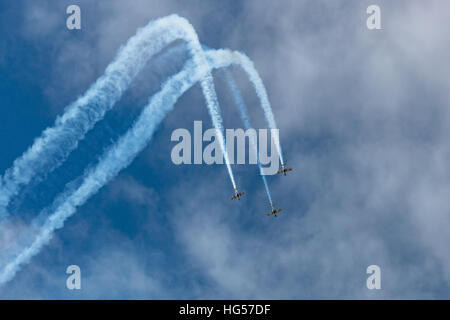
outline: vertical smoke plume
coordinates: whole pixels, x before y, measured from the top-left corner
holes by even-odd
[[[225,61],[231,60],[233,64],[239,65],[246,73],[256,92],[261,104],[269,129],[278,129],[268,97],[267,92],[261,78],[256,70],[252,61],[244,53],[236,51],[232,51],[225,49],[218,49],[220,50],[208,51],[212,54],[206,56],[212,65],[219,64]],[[274,139],[274,143],[277,149],[281,163],[284,163],[281,146],[278,137]]]
[[[243,120],[245,129],[247,130],[254,127],[251,124],[250,119],[248,114],[248,110],[241,93],[232,75],[229,70],[225,70],[226,81],[232,94],[234,101],[238,108],[240,113],[241,119]],[[266,177],[262,171],[262,166],[259,159],[259,154],[257,148],[257,144],[254,136],[250,135],[250,143],[254,151],[257,156],[257,162],[260,172],[270,204],[273,205],[270,191],[268,185]]]

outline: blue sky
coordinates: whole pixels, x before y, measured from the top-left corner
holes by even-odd
[[[450,183],[448,131],[450,121],[448,76],[450,67],[446,54],[450,46],[446,30],[450,9],[446,1],[395,1],[253,1],[135,1],[125,5],[123,1],[18,1],[0,4],[0,120],[0,170],[2,174],[63,111],[64,107],[84,93],[103,72],[123,43],[150,20],[173,13],[186,17],[195,28],[202,43],[212,48],[228,48],[243,51],[253,60],[267,88],[280,131],[285,160],[295,170],[286,177],[268,177],[273,199],[284,210],[277,220],[263,215],[269,208],[256,166],[233,166],[237,183],[248,194],[238,203],[228,201],[233,189],[224,166],[190,165],[175,166],[170,158],[172,131],[177,128],[192,128],[194,119],[211,124],[198,84],[185,94],[159,128],[149,145],[118,177],[77,210],[55,234],[50,243],[6,285],[0,287],[0,298],[52,298],[56,299],[91,298],[132,298],[136,299],[191,298],[449,298],[450,256],[447,246],[450,240]],[[1,226],[0,249],[8,248],[42,207],[46,205],[89,164],[96,161],[106,146],[126,132],[151,94],[156,93],[162,81],[182,68],[183,56],[150,62],[111,112],[84,139],[65,164],[36,185],[29,186],[9,207],[17,223]],[[225,124],[229,128],[242,127],[220,71],[213,73]],[[265,127],[256,97],[240,71],[235,71],[256,127]],[[82,30],[70,31],[65,28],[65,7],[78,3],[82,12]],[[366,28],[366,7],[377,2],[382,9],[382,30],[370,31]],[[372,292],[366,288],[366,267],[373,264],[382,267],[382,290]],[[82,290],[66,290],[66,266],[73,264],[81,266]]]

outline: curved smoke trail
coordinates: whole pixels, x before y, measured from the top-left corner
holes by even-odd
[[[269,129],[276,129],[278,128],[275,120],[265,87],[262,80],[257,71],[253,63],[250,58],[243,53],[239,52],[234,52],[232,53],[227,50],[221,50],[223,55],[228,55],[232,54],[237,63],[247,74],[249,79],[253,85],[261,103],[261,106],[264,112],[266,120],[269,126]],[[274,140],[280,159],[281,163],[284,164],[283,156],[281,147],[278,136]]]
[[[233,64],[235,64],[242,68],[245,73],[252,84],[260,101],[269,129],[278,129],[266,89],[261,78],[252,61],[246,54],[238,51],[232,51],[225,49],[219,49],[214,51],[214,57],[206,56],[209,62],[212,58],[219,59],[226,59],[233,60]],[[232,91],[235,102],[239,105],[239,102],[243,102],[241,95],[240,96],[239,90],[233,91],[232,85],[236,88],[234,80],[228,77],[228,85]],[[277,137],[273,137],[276,148],[280,158],[281,163],[284,164],[284,161],[281,146],[278,135]],[[211,49],[204,45],[205,50]],[[241,117],[245,116],[241,111]],[[214,66],[214,61],[211,62]]]
[[[43,133],[23,155],[14,161],[13,165],[0,179],[0,218],[7,215],[6,208],[11,198],[19,193],[20,187],[27,184],[37,175],[52,171],[67,159],[68,155],[77,147],[78,143],[95,124],[104,117],[105,113],[113,107],[151,57],[176,40],[184,40],[187,44],[188,48],[195,65],[207,67],[207,62],[195,31],[191,24],[185,19],[176,15],[171,15],[150,22],[136,33],[118,53],[114,60],[109,64],[104,73],[88,90],[84,95],[68,106],[64,114],[56,119],[55,126],[47,129]],[[224,142],[222,120],[211,74],[207,72],[200,82],[212,122],[217,131],[219,140],[233,187],[236,187]]]
[[[172,77],[164,83],[161,90],[150,98],[149,102],[133,125],[115,144],[105,151],[96,166],[88,168],[83,175],[81,184],[72,188],[70,182],[63,193],[56,199],[51,207],[43,210],[32,225],[33,229],[39,229],[31,245],[17,249],[19,253],[15,255],[0,272],[0,285],[12,279],[21,266],[26,263],[49,242],[55,230],[63,227],[64,221],[75,213],[77,207],[81,205],[101,188],[117,175],[123,168],[127,167],[140,151],[147,145],[158,125],[173,108],[177,100],[190,88],[207,74],[211,73],[211,68],[224,68],[239,63],[239,53],[233,53],[227,50],[211,50],[205,53],[210,65],[198,65],[192,60],[188,61],[182,71]],[[41,226],[35,221],[44,221]]]
[[[170,42],[180,38],[186,40],[192,57],[183,70],[166,81],[161,90],[150,98],[149,103],[131,128],[111,147],[106,151],[96,166],[88,168],[81,178],[82,182],[76,188],[71,182],[50,207],[42,211],[32,224],[31,228],[38,231],[30,246],[20,244],[13,257],[0,272],[0,284],[10,280],[24,263],[28,262],[52,237],[54,230],[62,227],[66,219],[74,213],[77,208],[128,165],[150,140],[157,126],[172,109],[180,96],[197,82],[201,84],[211,118],[223,150],[231,180],[235,187],[234,180],[229,164],[223,138],[223,126],[216,94],[212,80],[211,69],[227,67],[231,64],[238,64],[246,71],[255,88],[270,127],[275,129],[276,126],[264,86],[251,61],[243,54],[226,50],[209,51],[205,54],[191,25],[184,19],[177,16],[171,16],[152,22],[130,39],[106,70],[105,75],[98,79],[85,95],[69,106],[65,114],[57,119],[55,127],[47,129],[21,157],[15,161],[13,165],[0,180],[0,207],[6,208],[10,198],[18,192],[20,187],[30,182],[34,176],[53,170],[65,160],[70,152],[77,147],[77,143],[104,115],[116,102],[148,59]],[[157,36],[155,41],[149,45],[150,35]],[[144,49],[148,49],[147,54],[143,54]],[[277,144],[281,160],[281,150]]]

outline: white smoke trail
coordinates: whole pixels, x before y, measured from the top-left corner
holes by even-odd
[[[14,258],[0,273],[0,284],[4,283],[12,278],[22,264],[26,263],[50,240],[54,230],[62,227],[65,220],[75,212],[77,206],[82,205],[89,197],[97,192],[100,188],[117,175],[120,170],[126,167],[145,146],[150,139],[157,126],[172,108],[179,97],[203,76],[209,72],[209,68],[195,69],[194,63],[188,62],[189,66],[166,82],[161,91],[154,95],[131,129],[121,137],[115,145],[108,150],[94,169],[88,169],[84,176],[83,182],[75,191],[67,190],[54,201],[59,204],[52,215],[47,219],[31,246],[27,247]]]
[[[261,104],[269,129],[278,129],[272,110],[265,87],[262,80],[254,66],[253,62],[245,54],[241,52],[224,49],[214,50],[214,54],[211,56],[207,54],[207,57],[211,64],[221,63],[221,60],[232,60],[232,63],[240,66],[246,73],[256,92]],[[279,141],[279,137],[274,138],[274,143],[277,149],[281,163],[284,163],[281,146]]]
[[[157,126],[172,108],[179,97],[203,76],[209,72],[209,68],[195,69],[195,64],[190,61],[185,69],[168,80],[161,90],[152,97],[132,128],[120,138],[116,144],[109,149],[94,168],[86,170],[82,184],[75,190],[67,190],[54,201],[59,204],[52,215],[48,217],[32,244],[21,252],[10,262],[6,265],[0,273],[0,284],[7,282],[15,275],[21,265],[28,262],[31,257],[38,253],[43,246],[50,240],[55,229],[61,228],[65,220],[75,212],[77,206],[82,205],[90,196],[94,194],[105,184],[118,174],[121,169],[127,166],[144,147],[150,139]]]
[[[250,119],[248,113],[248,109],[245,103],[241,93],[231,73],[227,70],[225,70],[226,81],[229,87],[233,97],[235,103],[238,107],[240,114],[242,121],[243,119],[245,129],[247,130],[254,127],[251,124]],[[266,177],[263,173],[262,166],[259,159],[259,154],[257,148],[257,143],[254,136],[250,134],[250,143],[254,151],[257,156],[257,162],[260,172],[270,204],[270,205],[274,205],[273,204],[270,191],[268,185]]]
[[[119,139],[117,143],[108,149],[95,167],[87,169],[83,176],[81,185],[73,189],[69,187],[54,201],[54,205],[50,208],[53,213],[47,217],[45,208],[35,221],[46,221],[40,226],[34,221],[33,226],[40,229],[30,246],[21,248],[19,253],[12,258],[0,272],[0,285],[12,279],[21,266],[26,263],[35,255],[49,242],[55,230],[63,227],[64,221],[75,213],[77,207],[81,205],[107,183],[111,180],[124,168],[128,166],[135,157],[148,143],[158,125],[173,108],[180,96],[206,75],[211,73],[211,68],[223,68],[233,64],[240,63],[240,59],[234,59],[240,55],[228,51],[220,50],[214,51],[207,51],[207,57],[210,64],[197,64],[192,60],[187,62],[183,70],[173,76],[163,85],[161,90],[150,98],[149,103],[144,109],[132,127]],[[244,119],[248,120],[248,116],[244,115]]]
[[[136,35],[129,39],[126,45],[120,49],[116,57],[106,69],[104,74],[92,85],[84,95],[68,106],[64,114],[56,119],[54,127],[48,128],[35,140],[33,144],[22,156],[15,160],[12,167],[8,169],[0,180],[0,219],[8,214],[6,209],[12,197],[18,194],[20,187],[26,185],[35,177],[52,171],[67,159],[68,155],[76,148],[78,143],[95,124],[104,117],[105,113],[113,107],[133,80],[149,59],[169,44],[180,39],[186,41],[190,53],[195,64],[199,66],[207,63],[196,33],[192,26],[187,20],[177,15],[172,15],[149,22],[147,26],[139,30]],[[211,74],[207,73],[201,81],[201,86],[213,124],[218,132],[219,141],[222,149],[230,178],[234,188],[235,184],[224,142],[222,120]]]
[[[222,135],[221,149],[226,150],[223,141],[223,129],[217,99],[212,81],[210,68],[223,68],[235,63],[241,65],[250,77],[260,99],[271,129],[276,127],[273,116],[264,86],[252,64],[246,56],[240,53],[233,53],[227,50],[207,51],[207,57],[211,67],[206,61],[195,34],[188,36],[194,39],[190,45],[190,50],[193,58],[181,72],[172,77],[163,85],[162,90],[153,96],[131,129],[113,146],[104,155],[96,166],[87,170],[83,177],[83,182],[75,189],[68,188],[55,200],[53,213],[46,219],[31,245],[22,249],[0,272],[0,284],[10,280],[24,263],[28,262],[52,237],[54,230],[62,227],[65,220],[75,212],[76,208],[81,205],[104,185],[116,176],[120,170],[126,167],[150,140],[157,126],[172,109],[178,98],[196,82],[200,81],[207,101],[208,108],[219,137]],[[57,120],[57,126],[46,131],[41,138],[37,139],[34,144],[15,164],[6,179],[2,180],[2,187],[12,194],[18,190],[9,190],[8,186],[17,187],[21,184],[26,184],[39,170],[32,166],[28,169],[25,164],[37,162],[38,155],[45,156],[45,151],[58,151],[65,157],[67,152],[76,147],[76,143],[83,135],[102,115],[109,107],[101,109],[83,113],[80,107],[83,103],[70,107],[64,116]],[[79,130],[73,137],[68,134],[72,146],[65,149],[57,149],[58,138],[53,135],[59,130],[61,134]],[[141,58],[135,66],[137,72],[145,62]],[[117,99],[114,94],[106,100],[112,103]],[[188,23],[183,19],[175,16],[181,24]],[[85,96],[78,100],[89,100],[91,97]],[[121,82],[131,81],[132,75]],[[132,38],[122,52],[129,48]],[[186,35],[176,35],[185,40]],[[121,81],[116,72],[116,81]],[[50,148],[46,143],[54,143]],[[26,175],[21,178],[20,171]],[[137,34],[144,32],[146,27]],[[96,82],[106,81],[100,79]],[[70,127],[70,121],[74,122]],[[102,104],[98,101],[97,106]]]

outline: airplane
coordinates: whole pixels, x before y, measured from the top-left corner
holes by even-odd
[[[282,210],[281,208],[277,209],[275,209],[273,205],[270,205],[272,209],[273,210],[265,215],[269,216],[273,215],[276,217],[277,217],[277,213],[281,212]]]
[[[285,177],[286,175],[286,173],[293,170],[291,169],[293,168],[285,168],[285,164],[281,164],[282,169],[278,170],[277,173],[278,174],[284,174]]]
[[[237,192],[239,191],[235,188],[234,187],[234,192],[235,194],[229,199],[231,200],[236,199],[240,200],[240,197],[244,195],[245,193],[244,191],[240,192]]]

